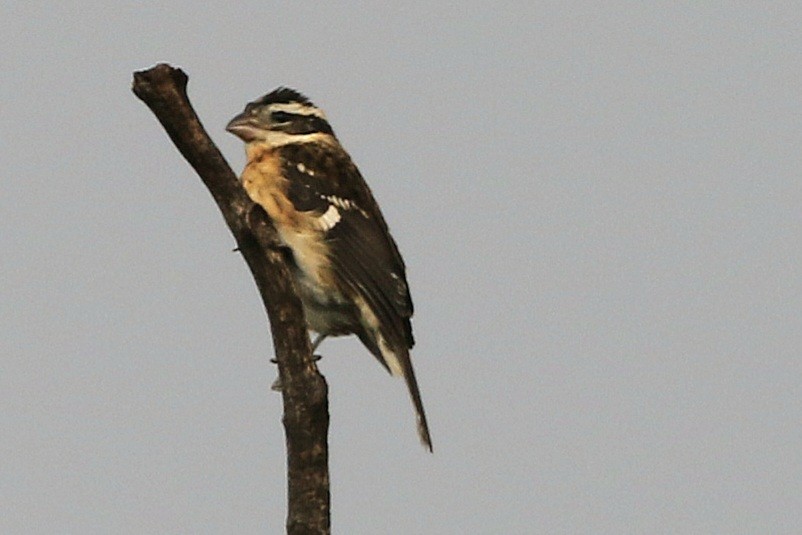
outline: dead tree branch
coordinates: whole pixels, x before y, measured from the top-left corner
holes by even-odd
[[[162,63],[147,70],[134,73],[133,91],[154,113],[177,148],[198,174],[214,198],[252,273],[268,314],[282,389],[288,472],[288,501],[287,534],[330,534],[330,506],[327,435],[329,420],[326,382],[317,369],[312,355],[302,309],[294,288],[275,229],[264,211],[250,200],[220,152],[209,137],[189,102],[186,91],[188,76],[182,71]]]

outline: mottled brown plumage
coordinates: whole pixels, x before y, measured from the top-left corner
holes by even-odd
[[[310,329],[320,334],[314,346],[327,336],[355,334],[388,371],[405,379],[416,410],[420,439],[431,451],[432,445],[423,407],[409,352],[414,344],[410,320],[413,307],[406,279],[404,263],[380,210],[358,169],[335,136],[322,111],[301,94],[286,88],[280,88],[245,106],[245,111],[231,121],[226,129],[246,141],[247,164],[240,178],[251,199],[263,207],[274,222],[284,243],[292,253],[295,277]]]

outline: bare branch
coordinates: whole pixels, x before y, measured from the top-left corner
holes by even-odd
[[[302,308],[298,298],[275,230],[263,209],[250,200],[217,147],[212,142],[189,102],[186,91],[188,76],[182,71],[162,63],[147,70],[134,73],[133,91],[155,114],[180,152],[196,171],[215,199],[253,275],[269,317],[282,388],[288,467],[288,502],[287,533],[292,534],[330,534],[330,508],[327,435],[329,419],[326,381],[318,371],[312,354]]]

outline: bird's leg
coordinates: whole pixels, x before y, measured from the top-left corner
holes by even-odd
[[[311,351],[314,361],[320,360],[320,356],[314,354],[317,348],[323,341],[327,336],[326,334],[320,333],[313,339]],[[278,376],[271,386],[271,390],[279,392],[282,390],[282,386],[280,378]],[[277,360],[275,358],[271,359],[271,363],[277,364]]]
[[[280,376],[275,379],[270,388],[274,391],[279,392],[282,390],[282,385],[281,381]],[[274,364],[278,364],[278,362],[275,358],[271,358],[270,361]]]
[[[315,338],[312,344],[311,352],[312,352],[313,356],[317,348],[328,335],[323,333],[319,333]]]

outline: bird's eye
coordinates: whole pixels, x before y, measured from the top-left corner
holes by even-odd
[[[291,120],[291,114],[283,111],[273,111],[271,114],[271,118],[273,121],[281,123],[288,122]]]

